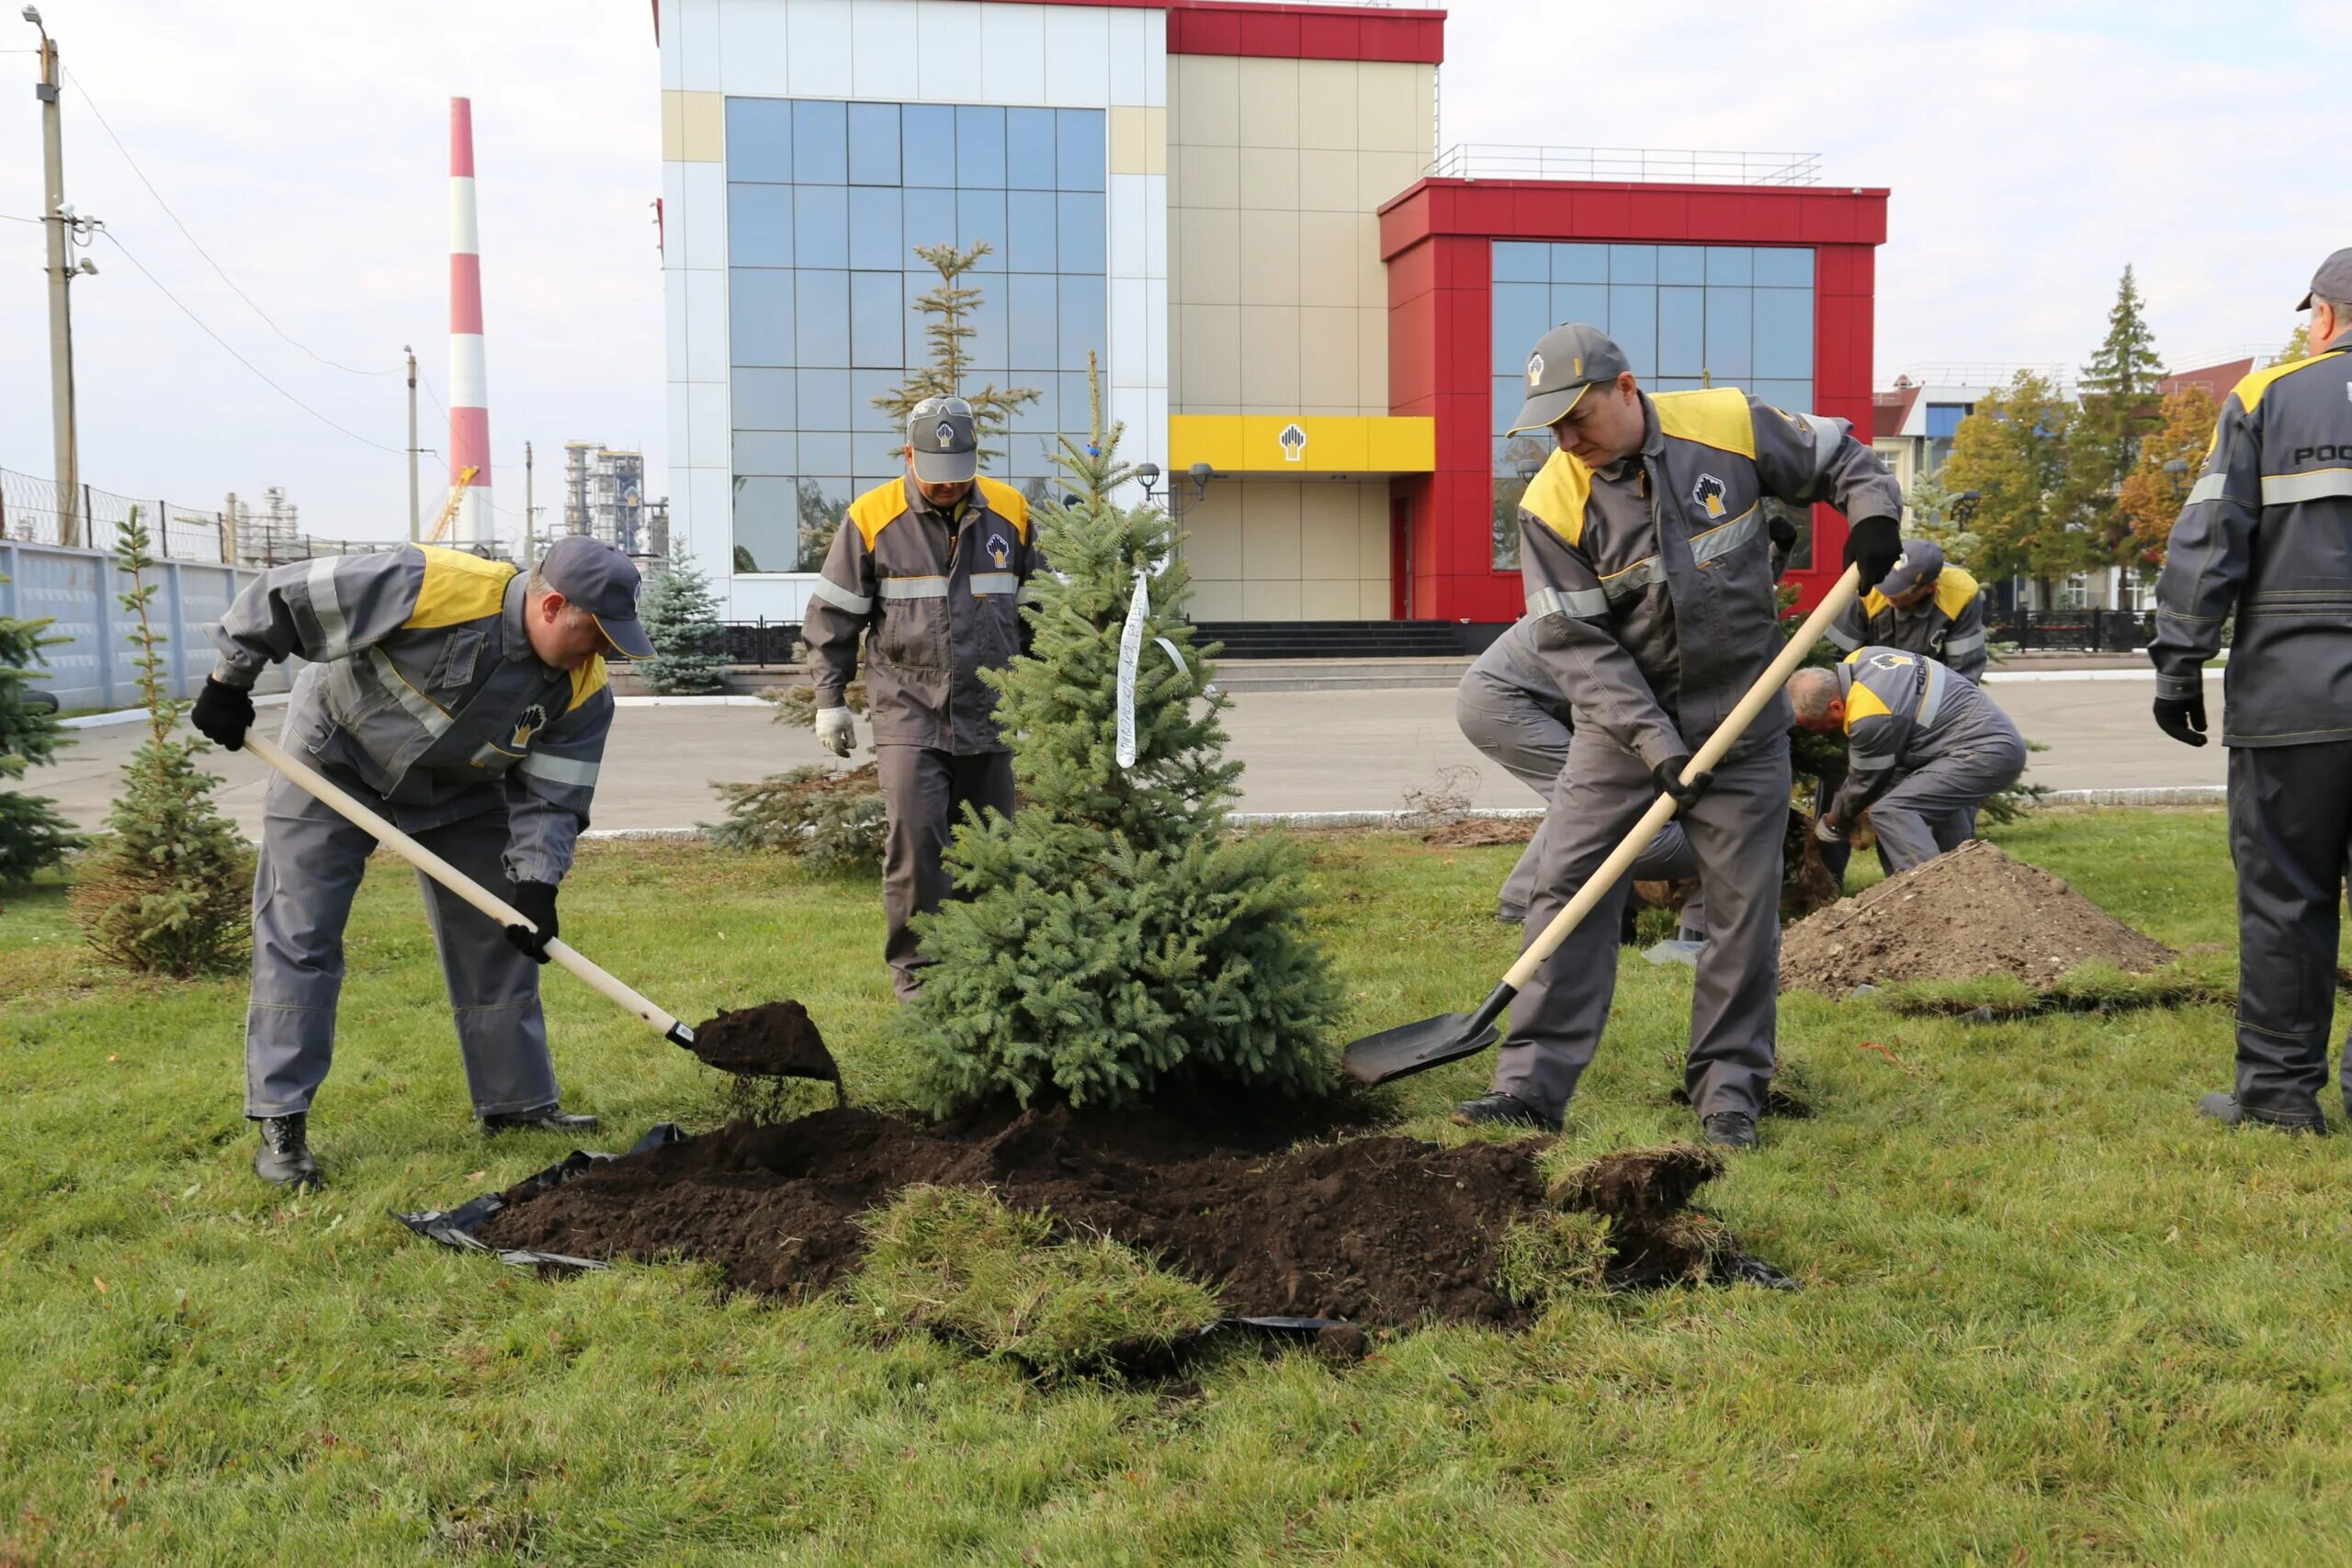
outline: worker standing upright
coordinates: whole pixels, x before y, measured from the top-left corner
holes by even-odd
[[[2256,371],[2242,379],[2223,404],[2206,461],[2170,534],[2150,651],[2158,676],[2154,719],[2165,733],[2194,747],[2208,744],[2204,671],[2232,615],[2236,625],[2223,682],[2231,845],[2237,876],[2241,959],[2234,1092],[2206,1095],[2199,1109],[2223,1121],[2324,1133],[2319,1093],[2325,1087],[2347,849],[2352,847],[2352,247],[2324,262],[2300,308],[2309,310],[2312,357]]]
[[[1025,500],[1017,490],[978,473],[978,438],[971,405],[958,397],[933,397],[916,405],[909,419],[904,475],[854,500],[831,547],[802,626],[814,682],[817,739],[838,755],[849,755],[856,731],[843,694],[856,674],[864,637],[869,716],[887,818],[883,887],[888,931],[884,953],[901,1000],[916,995],[927,963],[910,923],[916,914],[934,911],[953,891],[942,858],[966,804],[1010,818],[1016,805],[1011,755],[993,718],[998,694],[979,679],[981,671],[1005,668],[1020,648],[1020,605],[1038,560],[1031,540]]]

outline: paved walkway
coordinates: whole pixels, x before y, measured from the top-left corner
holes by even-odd
[[[1535,805],[1532,794],[1464,742],[1454,725],[1450,690],[1410,689],[1375,692],[1246,693],[1227,715],[1233,753],[1245,762],[1242,808],[1258,812],[1380,811],[1404,807],[1409,791],[1443,791],[1486,807]],[[808,731],[775,725],[765,705],[684,705],[628,704],[620,709],[600,781],[594,825],[603,829],[676,829],[716,818],[721,810],[712,784],[830,760]],[[2052,671],[2039,680],[1999,681],[1990,689],[2029,738],[2049,747],[2032,757],[2027,778],[2060,790],[2223,784],[2226,753],[2218,744],[2192,750],[2160,734],[2148,718],[2153,682],[2120,672],[2086,671],[2069,680]],[[96,827],[107,814],[119,770],[145,732],[133,724],[81,730],[55,766],[35,770],[23,787],[51,796],[75,823]],[[257,833],[264,767],[247,756],[214,752],[206,764],[228,781],[223,803],[247,833]],[[2209,673],[2208,691],[2215,733],[2221,725],[2219,671]],[[264,707],[264,723],[274,725],[283,709]]]

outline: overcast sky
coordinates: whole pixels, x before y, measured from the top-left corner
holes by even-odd
[[[347,375],[304,350],[362,370],[394,372],[409,342],[434,393],[447,397],[447,98],[474,97],[492,423],[502,531],[520,530],[523,441],[537,445],[541,505],[560,504],[560,444],[580,437],[645,450],[651,494],[666,490],[662,299],[650,204],[660,192],[657,55],[645,0],[405,0],[398,6],[258,0],[41,0],[64,55],[68,198],[120,239],[92,249],[101,275],[74,285],[84,478],[103,488],[206,507],[283,483],[320,536],[387,538],[406,531],[405,390],[398,374]],[[1891,187],[1891,240],[1879,255],[1876,379],[1930,363],[2078,364],[2097,342],[2122,265],[2135,263],[2164,355],[2179,367],[2283,343],[2309,271],[2352,227],[2329,217],[2352,110],[2343,88],[2352,44],[2340,10],[2314,5],[2080,5],[1820,0],[1796,5],[1470,0],[1451,9],[1440,141],[1819,152],[1826,184]],[[1,467],[45,476],[51,466],[40,229],[0,220]],[[33,55],[1,52],[0,216],[31,218],[41,197]],[[257,379],[141,276],[132,254],[214,332],[305,404],[390,451],[333,430]],[[301,346],[288,343],[224,282],[139,180],[96,113],[227,276]],[[421,400],[424,444],[444,446],[447,420],[430,397]],[[0,48],[28,51],[36,36],[9,6]],[[425,459],[428,513],[443,479]]]

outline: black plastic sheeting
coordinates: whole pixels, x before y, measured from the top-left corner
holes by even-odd
[[[502,1192],[484,1193],[451,1210],[395,1213],[390,1216],[414,1233],[452,1249],[484,1254],[508,1265],[560,1273],[605,1269],[604,1261],[525,1249],[494,1249],[474,1234],[492,1216],[511,1205]],[[1277,1339],[1312,1341],[1325,1329],[1353,1327],[1343,1320],[1291,1315],[1222,1318],[1198,1331],[1200,1339],[1238,1329]],[[534,1194],[558,1187],[596,1165],[625,1156],[577,1150],[514,1185],[527,1187]],[[629,1156],[691,1139],[675,1122],[656,1123],[626,1152]]]

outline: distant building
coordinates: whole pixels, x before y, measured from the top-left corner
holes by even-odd
[[[2254,358],[2249,356],[2206,367],[2176,371],[2163,378],[2157,384],[2158,392],[2166,398],[2189,386],[2200,386],[2219,404],[2225,400],[2237,383],[2256,367]]]
[[[1996,389],[1989,384],[1928,385],[1899,378],[1893,389],[1873,394],[1871,438],[1873,448],[1894,474],[1906,497],[1918,477],[1938,471],[1950,456],[1959,423],[1973,412],[1977,403]],[[1905,522],[1911,513],[1906,503]]]
[[[632,556],[651,553],[651,539],[646,525],[642,454],[637,451],[608,448],[594,442],[573,441],[565,445],[565,532],[585,534],[615,545]]]

